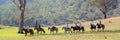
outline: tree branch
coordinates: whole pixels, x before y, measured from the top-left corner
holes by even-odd
[[[9,0],[13,3],[19,8],[19,4],[16,3],[15,0]]]

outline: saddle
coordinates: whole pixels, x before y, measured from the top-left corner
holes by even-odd
[[[96,26],[91,24],[91,27],[95,27]]]
[[[53,26],[52,29],[56,29],[57,28]]]

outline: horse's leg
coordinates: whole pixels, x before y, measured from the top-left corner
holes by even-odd
[[[43,28],[42,32],[45,34],[45,30]]]
[[[84,29],[79,30],[83,32],[84,32]]]
[[[27,33],[25,33],[25,36],[27,36]]]
[[[99,27],[97,31],[100,31],[101,27],[100,29]]]
[[[102,29],[104,32],[105,27],[103,25]]]
[[[96,30],[99,31],[99,28]]]
[[[50,33],[51,35],[51,30]]]
[[[56,33],[57,35],[57,31],[56,29]]]
[[[42,31],[40,31],[40,34],[42,34]]]
[[[37,34],[39,34],[39,31],[37,29]]]
[[[66,35],[66,30],[64,32]]]
[[[32,36],[32,33],[30,31],[30,36]]]
[[[64,32],[65,33],[66,33],[65,29]]]
[[[73,30],[74,32],[75,34],[75,30]]]
[[[43,33],[43,31],[40,32]]]
[[[91,31],[93,30],[92,28]]]
[[[56,29],[56,35],[58,33],[58,29]]]
[[[80,32],[80,29],[78,29],[78,32]]]
[[[80,33],[81,31],[83,29],[80,29]]]
[[[71,30],[69,28],[68,32],[71,33]]]
[[[51,33],[54,34],[54,31]]]
[[[72,30],[70,30],[71,32],[72,34]]]
[[[73,29],[74,34],[75,32],[75,30]]]
[[[30,32],[32,36],[34,35],[34,31],[32,31]]]

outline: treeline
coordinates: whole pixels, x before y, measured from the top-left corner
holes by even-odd
[[[29,2],[28,2],[26,7],[25,14],[24,25],[35,26],[36,21],[38,21],[39,24],[48,25],[54,24],[58,25],[63,24],[67,22],[71,23],[76,22],[86,21],[90,21],[100,19],[104,18],[103,17],[102,15],[104,15],[99,11],[101,10],[96,9],[98,8],[88,3],[87,1],[83,0],[33,0]],[[0,13],[1,23],[2,25],[17,26],[19,25],[19,19],[20,13],[16,6],[12,3],[8,3],[10,4],[5,4],[1,6],[0,7]],[[119,16],[120,14],[120,7],[116,8],[118,9],[112,10],[107,13],[108,17],[112,17]]]

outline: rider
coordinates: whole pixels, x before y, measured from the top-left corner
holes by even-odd
[[[102,25],[102,21],[100,19],[99,23],[101,27]]]
[[[100,19],[99,24],[102,24],[101,20]]]
[[[94,27],[95,25],[93,21],[89,24],[92,24],[90,25]]]
[[[80,29],[82,27],[82,23],[80,21],[80,27],[79,25]]]
[[[24,26],[25,30],[26,28],[28,32],[29,30],[29,26]]]
[[[52,29],[53,29],[57,28],[55,26],[55,23],[52,27]]]
[[[75,27],[78,27],[77,23],[75,23]]]
[[[69,28],[68,22],[66,25],[66,28]]]
[[[39,25],[39,28],[41,28],[41,25]]]

